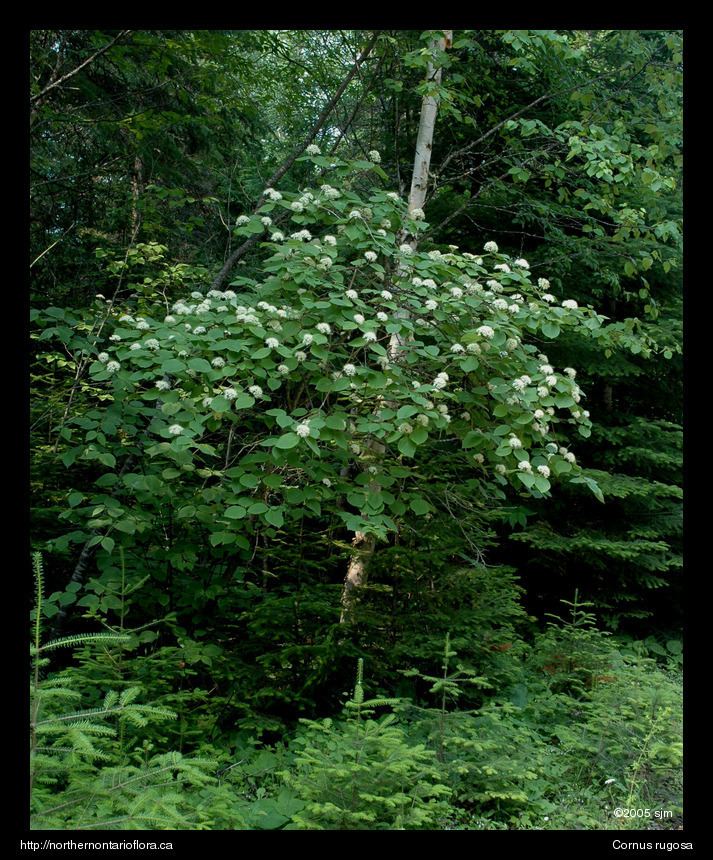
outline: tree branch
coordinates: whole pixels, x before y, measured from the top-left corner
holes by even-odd
[[[284,176],[299,156],[305,151],[324,124],[349,84],[356,75],[365,59],[369,56],[378,36],[380,31],[375,31],[367,44],[344,79],[335,93],[325,106],[303,141],[272,175],[266,183],[267,187],[272,187]],[[242,257],[245,252],[257,242],[261,234],[253,234],[230,255],[212,283],[212,289],[220,289],[238,260]],[[257,212],[266,200],[262,194],[254,208],[253,213]]]

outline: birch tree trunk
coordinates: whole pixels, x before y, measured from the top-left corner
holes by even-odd
[[[438,99],[431,95],[425,95],[422,102],[408,205],[409,212],[423,207],[427,192],[434,131],[438,105]],[[348,621],[352,611],[356,593],[366,584],[369,563],[375,549],[376,537],[357,530],[352,542],[352,554],[345,578],[342,596],[341,624]],[[432,51],[439,49],[444,52],[452,43],[452,30],[443,30],[440,37],[434,38],[430,45]],[[399,352],[405,341],[395,332],[389,342],[389,359],[395,362],[399,360]],[[434,66],[433,60],[429,60],[427,68],[426,80],[441,84],[443,68]],[[376,455],[382,455],[385,449],[382,443],[372,440],[369,446]],[[395,313],[396,318],[406,318],[408,313],[404,308]],[[412,238],[409,243],[415,251],[417,244],[416,239]],[[406,235],[400,235],[399,244],[406,239]],[[372,484],[369,489],[378,489],[377,484]]]

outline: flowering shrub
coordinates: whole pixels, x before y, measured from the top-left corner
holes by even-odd
[[[238,218],[235,233],[240,237],[267,231],[259,277],[236,277],[227,290],[187,289],[168,306],[162,292],[148,292],[134,307],[111,311],[89,372],[103,406],[71,419],[63,432],[75,445],[64,454],[65,464],[89,460],[105,468],[90,499],[73,492],[67,515],[100,531],[91,538],[110,553],[117,531],[129,535],[155,527],[154,516],[170,507],[177,521],[196,522],[208,530],[211,545],[248,549],[250,532],[282,528],[286,518],[327,515],[339,517],[348,530],[386,536],[406,514],[426,515],[431,507],[420,494],[416,463],[429,456],[430,445],[448,446],[465,470],[488,482],[538,497],[548,493],[553,479],[585,483],[598,495],[598,486],[583,474],[570,447],[571,436],[589,436],[591,425],[573,369],[558,370],[549,363],[544,344],[565,329],[596,336],[603,318],[565,298],[555,298],[546,279],[533,280],[526,260],[505,257],[491,240],[480,253],[417,249],[418,236],[428,225],[394,193],[380,190],[357,191],[368,172],[382,173],[376,159],[347,164],[313,154],[305,157],[320,167],[332,167],[336,179],[295,194],[267,189],[259,212]],[[286,224],[282,231],[272,231],[273,219]]]

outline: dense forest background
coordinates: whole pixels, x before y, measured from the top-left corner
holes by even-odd
[[[673,30],[239,31],[34,30],[30,36],[30,185],[32,544],[36,593],[32,625],[31,826],[43,829],[600,829],[681,827],[682,515],[682,33]]]

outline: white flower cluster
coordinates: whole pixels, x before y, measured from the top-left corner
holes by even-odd
[[[321,193],[328,199],[337,199],[341,196],[341,192],[328,184],[324,184],[320,186]]]
[[[178,424],[174,424],[168,427],[168,432],[172,435],[177,436],[182,433],[184,428]]]
[[[376,261],[378,256],[375,252],[371,251],[368,251],[364,253],[364,257],[365,257],[367,261],[372,263]]]
[[[273,201],[278,201],[282,199],[282,194],[274,189],[272,188],[268,188],[264,190],[262,197],[266,197]]]
[[[512,449],[518,449],[522,448],[522,443],[520,439],[513,434],[510,437],[508,443]]]
[[[270,349],[277,349],[280,345],[278,339],[270,337],[265,340],[265,345]]]
[[[414,208],[409,213],[412,219],[419,221],[424,220],[425,216],[424,210],[421,208]]]
[[[109,360],[106,365],[106,370],[111,374],[117,372],[120,368],[120,362],[113,360]]]
[[[513,380],[512,387],[519,391],[524,390],[532,381],[530,377],[525,375]]]
[[[307,438],[310,434],[310,427],[308,422],[304,422],[297,425],[295,429],[296,434],[301,438]]]
[[[368,153],[369,160],[377,164],[381,162],[381,158],[380,153],[376,150],[370,150]]]
[[[263,391],[261,387],[257,385],[253,385],[248,388],[249,393],[256,398],[261,398],[263,395]]]
[[[509,268],[508,264],[502,263],[504,264],[496,264],[493,268],[497,271],[501,271],[504,273],[510,273],[511,271],[510,266]]]
[[[365,341],[370,342],[374,342],[377,340],[377,336],[375,332],[373,331],[368,331],[363,334],[363,336]]]
[[[305,229],[292,233],[289,238],[298,241],[310,241],[312,237],[310,232]]]
[[[465,350],[463,346],[459,343],[455,343],[451,346],[450,351],[453,353],[463,353]]]
[[[575,300],[569,299],[562,302],[562,307],[568,309],[573,310],[578,308],[578,304]]]
[[[486,325],[481,325],[475,332],[486,339],[493,339],[495,332],[491,327]]]
[[[410,244],[404,243],[399,246],[399,250],[404,256],[409,256],[413,254],[413,249]]]
[[[518,258],[513,263],[513,265],[526,269],[530,269],[529,263],[526,259]]]
[[[449,380],[449,375],[445,372],[440,372],[435,378],[432,383],[433,387],[439,390],[445,388]]]
[[[498,246],[496,242],[492,241],[488,241],[484,246],[484,250],[488,253],[498,253]]]
[[[250,222],[250,217],[245,215],[241,215],[237,217],[236,222],[236,226],[240,227]]]
[[[323,334],[327,335],[331,334],[331,326],[325,322],[321,322],[316,325],[317,331]]]
[[[321,151],[320,152],[320,147],[313,143],[308,145],[305,152],[309,155],[319,155]]]
[[[162,379],[155,382],[155,386],[158,390],[162,391],[166,391],[170,390],[171,386],[167,380]]]

